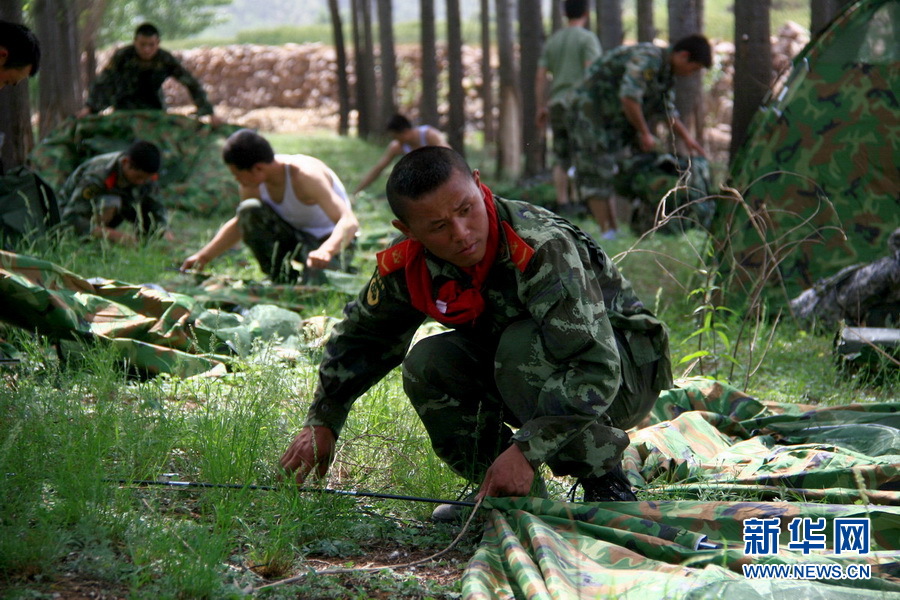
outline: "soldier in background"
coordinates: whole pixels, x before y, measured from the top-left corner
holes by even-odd
[[[167,229],[167,211],[159,196],[157,180],[161,164],[161,153],[153,143],[137,140],[124,151],[95,156],[81,164],[67,179],[60,192],[62,219],[63,223],[74,228],[81,235],[103,238],[122,244],[134,244],[138,239],[130,233],[116,229],[123,221],[134,223],[140,236],[162,231],[165,238],[170,241],[174,239]]]
[[[900,228],[893,231],[888,238],[888,255],[867,264],[863,263],[849,266],[830,277],[821,280],[791,301],[790,306],[793,315],[804,324],[815,324],[832,330],[842,321],[851,326],[884,327],[900,327]]]
[[[388,133],[393,139],[377,162],[363,178],[354,191],[354,194],[358,194],[371,184],[379,175],[396,157],[401,156],[424,146],[435,146],[450,147],[443,133],[434,127],[427,125],[414,126],[404,115],[396,114],[391,118],[386,127]]]
[[[0,89],[8,85],[12,86],[27,78],[36,75],[39,69],[41,55],[39,42],[31,30],[23,25],[0,20]]]
[[[345,319],[335,327],[319,370],[319,384],[303,428],[280,460],[301,484],[311,471],[324,475],[334,454],[335,444],[354,401],[401,362],[405,391],[424,424],[436,453],[458,474],[480,485],[480,496],[524,496],[530,493],[538,466],[546,463],[556,474],[579,477],[587,501],[636,499],[621,467],[621,456],[630,441],[625,430],[646,417],[661,391],[672,385],[666,328],[642,304],[610,260],[588,235],[554,213],[528,204],[495,197],[457,152],[447,148],[427,147],[409,153],[398,162],[387,183],[387,196],[396,219],[392,223],[405,237],[377,256],[378,267],[365,289],[345,309]],[[429,316],[453,329],[421,340],[407,353],[415,331]],[[432,517],[437,520],[453,519],[451,505],[440,505]]]
[[[681,121],[674,105],[674,78],[688,76],[711,64],[711,48],[707,39],[700,35],[691,35],[680,40],[669,48],[661,48],[649,43],[618,47],[604,54],[589,69],[584,81],[575,91],[571,112],[576,180],[582,194],[606,239],[614,239],[617,233],[617,220],[611,201],[614,190],[613,181],[625,157],[636,152],[651,152],[658,144],[651,127],[663,119],[685,143],[689,151],[706,157],[705,151]]]
[[[209,115],[213,124],[220,123],[201,85],[191,73],[187,71],[173,55],[160,47],[160,34],[157,28],[148,22],[137,27],[132,44],[116,51],[112,58],[92,86],[85,106],[76,116],[80,118],[93,113],[99,113],[110,105],[117,110],[138,109],[166,110],[162,87],[166,78],[173,77],[187,88],[198,110],[197,116]]]
[[[557,202],[557,210],[564,213],[573,211],[569,196],[569,180],[568,171],[571,166],[571,145],[567,119],[571,90],[583,80],[586,70],[603,52],[597,35],[586,28],[589,12],[589,0],[564,0],[564,10],[569,24],[549,37],[542,50],[535,79],[535,94],[538,110],[535,123],[542,133],[549,122],[552,131],[554,159],[553,178]],[[548,95],[548,74],[552,79]]]

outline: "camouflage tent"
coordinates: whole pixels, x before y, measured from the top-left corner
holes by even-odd
[[[900,4],[897,0],[862,0],[853,4],[794,59],[791,71],[780,91],[774,92],[753,119],[744,144],[736,153],[731,164],[730,186],[743,197],[721,198],[713,231],[723,269],[732,279],[729,304],[765,293],[770,301],[781,304],[818,280],[851,264],[870,261],[883,254],[888,235],[900,224],[900,100],[897,85],[900,77]]]
[[[656,596],[674,600],[725,598],[748,599],[874,599],[900,596],[900,403],[860,404],[825,408],[759,401],[721,383],[697,379],[662,394],[648,427],[635,431],[623,462],[631,482],[660,499],[673,489],[698,500],[660,500],[637,502],[568,503],[532,498],[488,500],[490,510],[482,542],[463,575],[463,597],[473,599],[529,599],[609,598],[641,600]],[[841,528],[852,523],[864,526],[854,534],[852,551]],[[764,525],[770,526],[765,548],[758,545]],[[765,501],[771,493],[792,501]],[[724,494],[746,500],[722,501]]]
[[[60,189],[68,176],[76,167],[89,158],[108,152],[123,150],[135,139],[143,139],[157,145],[163,153],[163,163],[159,175],[163,201],[170,207],[202,214],[213,214],[233,211],[237,198],[237,186],[221,157],[222,147],[226,137],[237,130],[237,126],[225,125],[214,128],[194,118],[152,110],[123,110],[107,115],[92,115],[80,119],[70,118],[49,134],[32,152],[28,159],[32,168],[56,190]]]

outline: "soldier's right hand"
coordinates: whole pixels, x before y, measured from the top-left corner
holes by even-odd
[[[304,427],[281,457],[280,464],[288,473],[293,473],[298,486],[302,485],[309,473],[315,469],[315,473],[318,477],[322,477],[326,474],[335,453],[336,437],[330,428],[322,426],[309,426]]]
[[[188,257],[183,263],[180,268],[181,271],[187,271],[195,267],[198,270],[202,270],[205,265],[207,261],[198,253],[196,253]]]

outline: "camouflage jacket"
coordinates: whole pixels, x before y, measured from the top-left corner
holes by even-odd
[[[86,104],[93,113],[97,113],[109,106],[119,109],[166,109],[161,86],[167,78],[173,77],[187,88],[198,109],[198,115],[208,115],[213,113],[213,109],[200,83],[181,64],[172,54],[162,49],[158,50],[154,58],[149,61],[144,61],[139,58],[133,44],[117,50],[109,63],[103,70],[93,84]]]
[[[168,220],[167,211],[159,196],[159,188],[155,180],[136,187],[128,183],[123,175],[119,160],[123,153],[116,152],[96,156],[82,163],[67,179],[60,191],[62,221],[73,226],[81,235],[88,235],[92,228],[92,218],[102,207],[106,197],[114,196],[120,199],[123,214],[133,211],[136,215],[147,214],[152,221],[143,225],[143,230],[166,229]]]
[[[621,331],[638,365],[663,358],[655,384],[659,390],[672,385],[666,334],[663,325],[648,312],[605,253],[583,232],[552,213],[523,202],[495,198],[501,228],[498,255],[484,286],[485,311],[472,324],[466,325],[475,336],[497,341],[502,331],[517,320],[532,319],[539,323],[548,352],[561,366],[544,389],[559,397],[547,400],[563,407],[576,404],[575,399],[592,393],[609,403],[618,391],[622,374],[613,329]],[[344,316],[328,341],[319,372],[320,381],[305,424],[328,426],[338,435],[355,400],[401,362],[417,329],[426,317],[411,305],[403,267],[382,276],[378,270],[356,300],[346,305]],[[463,278],[459,269],[426,253],[426,263],[432,277]],[[502,223],[506,221],[517,235],[513,238],[507,235]],[[525,452],[528,444],[517,440]]]
[[[674,75],[669,59],[671,52],[669,48],[661,48],[650,43],[642,43],[628,46],[620,46],[604,54],[589,67],[583,82],[576,90],[575,94],[589,100],[608,127],[623,130],[633,130],[622,109],[621,98],[631,98],[641,104],[645,119],[651,122],[678,116],[674,103]]]

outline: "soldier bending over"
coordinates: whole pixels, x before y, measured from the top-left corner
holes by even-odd
[[[641,303],[605,253],[586,234],[552,212],[524,203],[495,197],[455,150],[428,146],[409,153],[398,162],[387,183],[387,196],[402,238],[378,256],[378,267],[364,291],[345,308],[345,317],[329,339],[319,371],[320,381],[304,426],[280,460],[301,484],[312,470],[323,476],[332,459],[335,443],[354,400],[401,363],[405,390],[424,424],[436,453],[458,474],[480,485],[480,496],[527,496],[539,465],[546,464],[557,474],[579,478],[587,501],[635,499],[621,469],[621,456],[630,441],[625,431],[647,415],[661,391],[672,385],[666,328]],[[425,338],[406,353],[414,333],[428,316],[449,326],[452,331]]]

